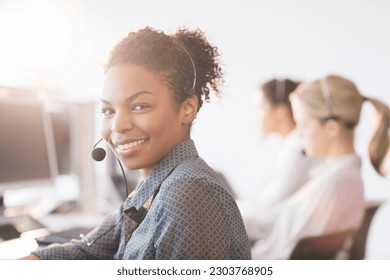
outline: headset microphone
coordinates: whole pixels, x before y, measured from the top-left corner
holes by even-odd
[[[80,234],[80,238],[86,241],[86,245],[89,247],[93,245],[94,243],[105,235],[109,232],[122,220],[124,216],[124,212],[122,211],[121,215],[117,221],[110,227],[104,232],[96,237],[94,240],[89,240],[87,236],[85,236],[82,234]],[[106,154],[106,151],[102,148],[100,147],[96,148],[96,147],[103,139],[102,137],[100,140],[96,142],[91,153],[92,158],[96,161],[101,161],[105,158]],[[130,196],[129,195],[128,190],[128,185],[125,173],[122,165],[119,159],[117,157],[117,161],[120,167],[125,185],[126,191],[126,197]]]
[[[106,152],[103,148],[99,147],[96,148],[96,147],[103,139],[102,137],[100,140],[96,142],[91,153],[92,158],[96,161],[101,161],[105,158],[106,154]],[[116,158],[121,170],[123,177],[125,185],[126,191],[126,196],[127,198],[129,194],[128,189],[128,185],[126,177],[125,172],[121,163],[119,159],[117,158]]]
[[[96,148],[96,147],[103,139],[102,137],[93,147],[93,149],[91,153],[92,158],[96,161],[101,161],[105,158],[106,154],[106,151],[102,148],[100,147]]]

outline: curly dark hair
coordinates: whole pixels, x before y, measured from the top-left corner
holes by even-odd
[[[198,97],[199,103],[198,111],[204,102],[210,100],[210,89],[214,91],[217,96],[219,96],[219,91],[218,87],[223,83],[222,72],[220,65],[220,55],[217,48],[210,45],[202,31],[198,29],[191,31],[185,28],[180,28],[175,34],[167,35],[163,32],[147,27],[130,33],[115,45],[104,67],[105,72],[115,65],[124,64],[134,64],[142,66],[158,75],[161,79],[173,92],[175,101],[180,104],[193,93]],[[195,87],[192,91],[192,89],[195,82]]]

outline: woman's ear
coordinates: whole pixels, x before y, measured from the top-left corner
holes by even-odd
[[[330,119],[332,120],[328,120],[325,125],[328,133],[331,137],[331,138],[335,138],[339,136],[341,132],[342,128],[342,123],[336,120]]]
[[[187,98],[183,103],[181,106],[181,115],[183,124],[190,124],[194,120],[196,116],[198,111],[199,101],[197,96],[196,95],[192,95],[192,96]]]

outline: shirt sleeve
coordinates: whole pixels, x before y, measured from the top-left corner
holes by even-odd
[[[121,210],[105,218],[102,224],[94,229],[83,238],[79,239],[72,239],[69,243],[61,244],[52,244],[47,247],[38,249],[32,253],[44,260],[71,260],[94,259],[113,259],[119,245],[120,234],[121,232],[122,217]]]
[[[178,180],[170,183],[170,189],[161,188],[159,195],[161,200],[160,208],[158,212],[155,243],[156,249],[156,259],[227,259],[231,258],[229,251],[230,238],[229,234],[235,234],[230,232],[228,226],[229,222],[233,223],[226,214],[221,197],[214,191],[212,191],[208,188],[220,188],[219,186],[215,186],[206,181],[192,180]]]

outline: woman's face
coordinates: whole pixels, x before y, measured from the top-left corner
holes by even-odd
[[[183,123],[181,107],[173,101],[173,95],[167,86],[160,81],[155,74],[140,66],[134,65],[118,65],[109,69],[106,75],[101,96],[101,109],[102,113],[101,134],[116,155],[128,169],[143,169],[145,175],[149,174],[164,156],[174,147],[181,142],[189,138],[189,126]]]
[[[261,91],[260,90],[258,101],[258,121],[261,129],[263,133],[268,134],[266,133],[278,132],[278,122],[280,118],[279,119],[278,113],[277,106],[271,104],[271,102],[266,98],[265,94]]]
[[[331,138],[326,128],[326,124],[322,124],[319,120],[312,115],[306,105],[297,98],[293,98],[292,102],[292,106],[294,118],[296,122],[296,127],[299,133],[304,148],[307,155],[315,156],[326,157],[329,149]]]

